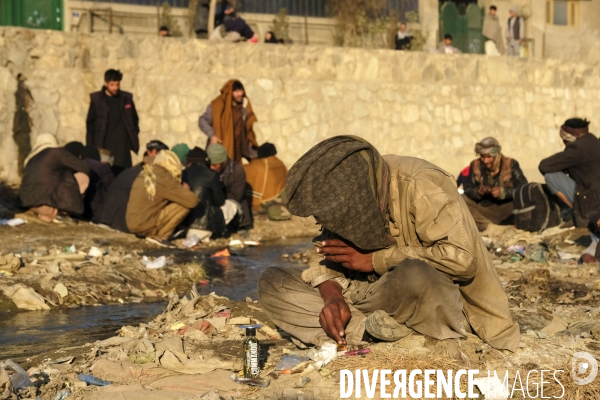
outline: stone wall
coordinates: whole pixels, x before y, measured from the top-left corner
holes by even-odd
[[[72,140],[83,140],[90,92],[100,89],[104,70],[110,67],[124,71],[123,89],[133,92],[140,119],[142,144],[155,137],[171,145],[183,141],[192,146],[205,144],[205,137],[196,126],[198,118],[226,80],[236,78],[242,79],[259,120],[255,128],[259,142],[270,141],[277,146],[281,158],[289,166],[311,147],[325,138],[340,134],[361,135],[383,152],[423,157],[456,174],[473,158],[475,142],[486,136],[495,136],[502,142],[505,154],[519,159],[530,179],[540,179],[536,169],[540,159],[561,149],[557,128],[564,119],[573,116],[584,116],[592,120],[592,131],[600,119],[600,67],[554,60],[525,60],[468,55],[449,55],[309,46],[281,46],[242,44],[214,44],[207,41],[167,38],[133,38],[118,35],[80,34],[7,28],[0,30],[0,118],[0,179],[18,181],[15,146],[12,137],[12,121],[17,74],[24,77],[34,99],[29,111],[32,121],[32,137],[46,131],[56,134],[62,143]]]

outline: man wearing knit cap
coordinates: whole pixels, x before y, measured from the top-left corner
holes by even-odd
[[[574,222],[577,227],[584,227],[595,212],[600,211],[600,141],[589,130],[589,121],[579,118],[567,119],[560,129],[559,134],[565,146],[564,150],[541,161],[539,168],[540,172],[544,175],[549,189],[560,199],[564,206],[573,210]]]
[[[226,198],[237,202],[241,207],[241,217],[238,228],[242,229],[251,229],[253,225],[253,217],[251,211],[251,189],[246,182],[246,175],[243,167],[228,157],[227,151],[223,145],[218,143],[208,146],[207,153],[211,164],[210,168],[220,174],[221,181],[224,187]]]
[[[187,154],[186,163],[187,167],[183,172],[183,181],[189,185],[191,191],[198,195],[199,203],[190,213],[181,225],[188,228],[187,237],[197,236],[200,241],[208,242],[212,236],[219,236],[225,232],[227,224],[232,221],[239,211],[237,203],[231,200],[226,200],[219,174],[211,169],[207,153],[201,149],[196,147]]]
[[[471,162],[468,176],[463,183],[464,193],[464,199],[480,231],[484,231],[489,223],[498,224],[511,222],[513,210],[513,193],[521,186],[528,183],[517,161],[502,155],[500,143],[494,137],[487,137],[475,145],[475,152],[480,157]]]
[[[518,11],[518,7],[513,5],[509,10],[510,16],[508,20],[506,35],[507,43],[507,55],[512,56],[520,56],[520,51],[523,44],[524,35],[525,29],[524,22],[523,18],[519,17],[517,13]]]
[[[286,186],[290,213],[304,217],[313,216],[322,228],[321,235],[314,239],[315,249],[308,254],[309,267],[270,267],[261,274],[258,284],[258,299],[265,313],[279,327],[289,333],[297,344],[321,345],[332,340],[339,344],[358,345],[365,337],[385,341],[396,341],[415,331],[437,339],[459,338],[473,332],[492,347],[515,351],[519,344],[519,327],[511,318],[508,301],[491,259],[466,206],[457,191],[454,179],[449,173],[422,159],[392,155],[381,156],[371,144],[355,136],[337,136],[319,143],[298,160],[289,171]]]
[[[175,153],[181,161],[182,165],[185,165],[187,156],[190,151],[190,149],[188,145],[184,143],[180,143],[175,145],[172,149],[173,153]]]

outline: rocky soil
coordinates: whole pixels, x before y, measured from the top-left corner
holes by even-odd
[[[0,278],[2,287],[21,284],[35,289],[50,307],[56,307],[119,301],[150,301],[156,298],[167,299],[169,304],[163,313],[147,324],[123,327],[114,338],[42,354],[23,362],[33,386],[16,391],[21,398],[61,399],[68,393],[73,399],[143,399],[197,399],[327,399],[339,398],[340,369],[479,369],[485,377],[488,370],[508,371],[511,384],[519,375],[524,383],[529,370],[558,371],[562,387],[553,380],[545,386],[544,395],[570,399],[600,399],[600,384],[595,381],[586,386],[576,386],[571,379],[571,363],[574,352],[585,351],[600,358],[600,282],[598,265],[577,265],[576,260],[590,242],[585,229],[551,229],[537,235],[507,227],[492,226],[482,234],[508,294],[514,318],[520,323],[522,335],[520,347],[515,353],[495,350],[472,335],[463,339],[439,341],[416,333],[396,343],[364,343],[371,352],[363,356],[340,357],[323,366],[311,360],[309,351],[297,349],[286,334],[269,322],[257,301],[233,302],[216,294],[201,297],[194,291],[188,269],[200,268],[201,259],[225,247],[226,243],[190,250],[163,251],[133,237],[87,225],[60,226],[31,223],[16,228],[0,227],[0,240],[23,256],[26,264],[12,276]],[[262,323],[257,336],[261,343],[262,383],[268,387],[247,386],[233,381],[242,367],[244,331],[237,326],[246,323]],[[85,252],[92,246],[112,250],[107,256],[66,262],[40,258],[63,251],[68,243]],[[292,220],[276,232],[280,236],[286,226],[286,235],[303,234],[315,228],[312,221]],[[142,256],[157,257],[160,253],[168,256],[174,263],[162,269],[149,271],[140,262]],[[0,371],[0,391],[7,398],[17,398],[10,378],[16,375],[8,366]],[[77,378],[81,372],[113,383],[103,387],[87,384]],[[308,359],[282,372],[276,364],[293,355]],[[268,237],[260,222],[247,240]],[[69,292],[64,298],[55,288],[61,282]],[[512,398],[534,398],[536,393],[524,396],[517,390]],[[194,261],[192,252],[200,261]]]

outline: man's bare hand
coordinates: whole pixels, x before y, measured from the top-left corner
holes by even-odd
[[[189,190],[190,190],[190,187],[188,183],[187,182],[183,182],[182,186],[186,189]]]
[[[339,344],[346,344],[345,329],[351,317],[351,313],[349,308],[343,297],[340,285],[334,281],[326,281],[321,284],[318,287],[325,304],[319,316],[319,320],[320,324],[327,335]]]
[[[322,246],[316,249],[317,253],[324,255],[326,260],[340,263],[344,268],[367,273],[373,272],[372,257],[372,253],[357,249],[341,240],[335,239],[328,239],[322,242]]]
[[[222,145],[223,141],[221,139],[216,136],[212,136],[210,140],[210,144],[221,143]]]
[[[484,195],[490,192],[490,188],[486,186],[482,185],[481,185],[478,190],[478,193],[483,196]]]
[[[593,263],[597,262],[597,259],[593,256],[589,254],[585,253],[587,254],[583,254],[580,259],[580,264],[585,263]]]
[[[495,198],[499,198],[501,194],[502,191],[500,187],[495,187],[491,189],[491,195]]]

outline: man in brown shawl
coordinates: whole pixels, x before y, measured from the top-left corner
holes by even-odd
[[[322,227],[322,234],[315,239],[316,250],[309,253],[309,269],[270,267],[260,276],[258,286],[259,301],[265,312],[278,326],[291,334],[297,344],[322,344],[333,339],[337,343],[359,344],[364,336],[386,341],[398,340],[415,331],[438,339],[459,338],[472,331],[495,348],[515,350],[519,342],[519,326],[512,321],[507,297],[469,211],[458,193],[452,176],[434,165],[418,158],[390,155],[382,157],[372,145],[357,136],[337,136],[316,145],[290,169],[286,186],[290,212],[300,216],[313,215]]]
[[[471,162],[468,176],[463,183],[464,193],[464,199],[478,227],[481,231],[485,230],[490,223],[497,224],[503,224],[512,223],[513,207],[513,195],[519,187],[528,183],[517,161],[503,155],[501,145],[494,137],[488,137],[475,145],[475,152],[480,157]]]
[[[496,15],[497,11],[496,6],[490,5],[489,12],[485,17],[482,29],[482,35],[486,38],[485,47],[485,51],[487,55],[501,55],[505,54],[505,50],[504,41],[498,16]]]
[[[208,144],[221,143],[226,148],[229,158],[240,164],[243,158],[250,160],[256,158],[258,146],[252,125],[257,121],[250,102],[246,96],[242,83],[237,80],[230,80],[221,88],[221,94],[213,100],[199,120],[199,127],[208,137]]]

